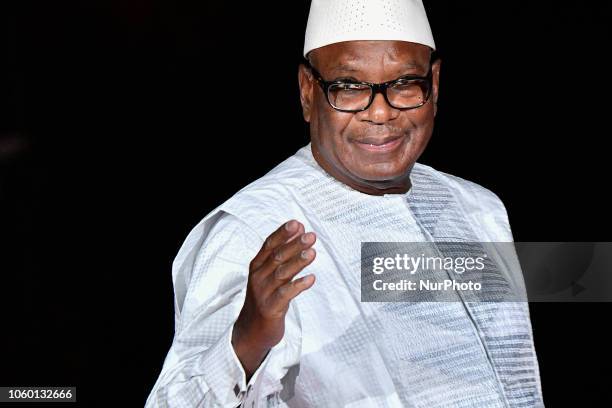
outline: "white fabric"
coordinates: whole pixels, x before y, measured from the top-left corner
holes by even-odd
[[[160,375],[147,400],[147,407],[266,407],[543,407],[538,364],[534,347],[527,303],[427,302],[383,302],[365,303],[360,301],[360,242],[389,241],[425,242],[450,241],[509,242],[513,240],[504,206],[495,194],[479,185],[417,163],[411,173],[412,188],[406,194],[366,195],[332,178],[315,162],[308,144],[208,214],[190,233],[172,265],[175,294],[175,336]],[[297,219],[317,235],[315,261],[296,276],[315,273],[316,283],[292,301],[286,319],[286,334],[267,356],[247,385],[244,372],[231,346],[231,330],[244,301],[249,263],[268,235],[289,219]],[[510,286],[524,290],[520,269],[518,275],[502,277]]]
[[[307,24],[303,54],[305,58],[309,51],[327,45],[339,42],[357,40],[395,40],[412,42],[426,45],[435,50],[435,44],[422,0],[312,0]]]

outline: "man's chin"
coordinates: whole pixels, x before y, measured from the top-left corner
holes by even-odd
[[[406,167],[399,168],[395,167],[391,169],[387,167],[387,168],[378,169],[374,171],[370,170],[366,171],[361,171],[353,173],[355,175],[359,177],[363,181],[367,183],[370,182],[374,183],[387,182],[392,182],[401,178],[406,175],[406,171],[401,170]]]

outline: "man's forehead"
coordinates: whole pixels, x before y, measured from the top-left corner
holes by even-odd
[[[365,61],[357,59],[348,59],[350,60],[345,60],[334,63],[328,64],[328,69],[332,71],[353,72],[360,72],[372,66]],[[412,59],[400,60],[393,62],[394,68],[402,70],[408,70],[417,69],[425,65],[420,63],[416,60],[411,58]]]
[[[335,71],[345,71],[349,72],[362,70],[373,63],[383,63],[397,66],[401,69],[414,69],[428,64],[429,60],[429,48],[423,45],[401,41],[379,40],[381,41],[348,41],[329,45],[313,51],[313,55],[319,64]]]

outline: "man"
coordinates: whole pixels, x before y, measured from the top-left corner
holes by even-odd
[[[360,298],[360,251],[362,242],[428,242],[451,241],[512,242],[506,210],[497,196],[481,186],[416,162],[432,134],[439,85],[440,61],[431,57],[435,47],[422,3],[416,0],[384,1],[313,0],[303,49],[308,61],[300,65],[298,76],[304,118],[310,125],[311,142],[208,214],[188,236],[173,264],[175,299],[175,337],[160,375],[148,399],[147,406],[193,407],[278,406],[303,407],[543,407],[538,366],[533,343],[528,309],[526,303],[442,302],[362,302]],[[516,286],[520,288],[520,277],[514,276]]]

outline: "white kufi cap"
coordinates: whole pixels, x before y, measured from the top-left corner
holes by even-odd
[[[362,40],[395,40],[412,42],[426,45],[435,50],[435,45],[422,0],[312,0],[306,31],[303,54],[305,58],[309,51],[327,45],[343,41]]]

